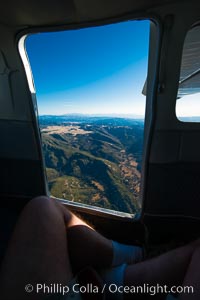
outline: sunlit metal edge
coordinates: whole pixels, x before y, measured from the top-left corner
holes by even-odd
[[[137,214],[133,214],[122,212],[104,208],[94,206],[86,204],[75,202],[68,200],[52,196],[50,197],[60,201],[65,205],[66,205],[71,208],[74,209],[78,208],[79,211],[82,211],[87,212],[91,214],[96,214],[109,217],[114,217],[121,218],[125,219],[132,220],[137,218]]]

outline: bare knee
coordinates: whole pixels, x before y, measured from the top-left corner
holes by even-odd
[[[24,208],[24,212],[27,213],[32,212],[30,213],[36,212],[40,214],[42,214],[48,212],[50,210],[55,209],[55,204],[54,204],[52,199],[46,196],[39,196],[32,199],[28,202]]]
[[[35,198],[34,198],[27,203],[22,212],[19,220],[27,222],[30,224],[31,223],[33,224],[38,223],[42,224],[44,222],[50,222],[54,220],[59,220],[63,219],[64,221],[64,217],[62,212],[59,208],[59,207],[54,200],[46,196],[40,196]]]
[[[28,202],[28,203],[25,207],[23,213],[27,215],[36,217],[37,215],[38,221],[45,218],[49,217],[53,218],[58,217],[63,219],[66,226],[67,227],[71,227],[69,226],[80,224],[80,219],[78,218],[65,207],[58,200],[45,196],[40,196],[35,198],[34,198]]]
[[[50,216],[55,215],[62,217],[66,225],[70,223],[73,215],[66,207],[64,207],[62,203],[55,199],[53,199],[47,196],[38,196],[40,197],[33,198],[27,205],[26,209],[30,212],[34,211],[39,215],[45,216],[52,215]]]

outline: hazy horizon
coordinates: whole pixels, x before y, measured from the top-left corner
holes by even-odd
[[[133,114],[129,114],[121,113],[122,114],[114,113],[110,113],[106,114],[105,112],[105,114],[101,113],[103,114],[97,113],[87,113],[89,114],[85,113],[66,113],[62,114],[37,114],[40,116],[55,116],[59,117],[60,115],[60,117],[67,116],[94,116],[98,117],[111,116],[117,116],[122,117],[126,116],[127,117],[132,117],[130,118],[134,117],[135,119],[135,117],[144,118],[144,116],[142,115]]]
[[[74,117],[83,116],[90,118],[95,117],[99,117],[99,118],[103,117],[118,118],[135,119],[144,120],[144,116],[143,115],[127,114],[93,114],[75,113],[71,113],[67,114],[62,114],[58,115],[54,114],[41,114],[43,115],[38,114],[40,118],[41,117],[70,117],[70,116]],[[190,115],[188,116],[180,116],[177,118],[181,121],[188,120],[188,122],[191,118],[192,122],[195,122],[195,118],[197,123],[198,122],[200,122],[200,115],[196,115],[190,116]]]

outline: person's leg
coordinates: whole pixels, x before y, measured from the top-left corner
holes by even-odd
[[[199,240],[194,242],[187,245],[170,251],[164,254],[149,260],[133,265],[127,266],[124,276],[124,285],[131,286],[135,286],[135,287],[144,285],[155,286],[158,284],[161,286],[167,285],[169,290],[172,286],[179,286],[183,284],[184,278],[194,254],[197,250],[200,254]],[[150,293],[142,294],[135,294],[127,293],[125,299],[131,299],[134,295],[134,299],[151,299],[152,297]],[[166,294],[160,293],[153,297],[155,299],[166,299]]]
[[[138,261],[142,259],[143,255],[143,251],[141,247],[130,245],[126,245],[115,242],[108,239],[101,235],[85,222],[79,218],[67,209],[57,201],[56,203],[62,211],[66,218],[66,224],[68,243],[70,259],[72,266],[74,272],[80,271],[83,267],[90,266],[97,268],[106,268],[114,266],[126,262],[126,263]]]
[[[107,239],[96,231],[90,226],[88,224],[65,208],[61,207],[66,217],[66,225],[68,244],[69,254],[72,267],[74,272],[78,272],[83,268],[87,266],[91,266],[95,268],[104,267],[110,267],[112,262],[113,253],[112,244],[111,240]]]
[[[17,225],[1,271],[1,294],[4,299],[26,299],[26,295],[24,291],[25,284],[30,283],[34,285],[39,281],[48,284],[55,282],[66,284],[72,278],[72,274],[68,257],[68,242],[72,243],[71,248],[71,255],[73,261],[79,260],[79,265],[92,265],[102,267],[102,263],[106,265],[111,263],[112,251],[109,241],[97,233],[92,228],[68,211],[55,202],[45,197],[41,197],[31,201],[24,210]],[[126,270],[124,284],[137,286],[146,283],[153,285],[157,284],[178,285],[182,283],[187,268],[189,264],[195,248],[198,247],[199,241],[186,246],[172,251],[152,260],[137,264],[133,266],[128,266]],[[66,232],[66,225],[67,223],[67,231],[71,232],[69,238]],[[28,299],[37,299],[35,295],[31,298],[31,294]],[[139,295],[135,295],[136,300]],[[144,299],[144,295],[142,295],[141,299]],[[15,297],[11,297],[14,293]],[[84,259],[82,254],[85,254]]]
[[[0,285],[0,291],[1,299],[8,300],[43,299],[45,295],[32,293],[27,294],[24,287],[28,284],[34,285],[34,289],[37,283],[43,283],[47,284],[58,283],[65,285],[72,279],[72,273],[68,255],[68,247],[67,243],[65,221],[63,215],[52,200],[46,197],[39,197],[30,201],[24,209],[17,223],[1,268]]]
[[[124,280],[124,285],[136,285],[148,284],[154,286],[157,284],[162,285],[167,285],[169,289],[173,285],[177,286],[182,284],[185,275],[194,251],[200,246],[200,241],[199,239],[187,245],[168,252],[160,256],[144,262],[128,266],[126,269]],[[68,233],[69,251],[71,260],[75,270],[78,270],[87,265],[90,265],[96,268],[108,268],[111,264],[113,252],[111,241],[101,235],[83,221],[70,212],[63,207],[61,209],[67,217],[66,225]],[[136,299],[146,299],[144,294],[140,295],[135,295]],[[157,299],[163,299],[167,296],[165,294],[157,295]],[[127,299],[133,295],[131,294],[127,294]],[[146,297],[153,298],[149,293]]]

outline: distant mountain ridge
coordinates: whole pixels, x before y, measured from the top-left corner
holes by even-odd
[[[90,118],[94,117],[103,118],[120,118],[127,119],[125,118],[134,119],[144,120],[144,115],[130,114],[123,114],[117,113],[109,114],[90,114],[74,113],[70,113],[70,114],[52,115],[50,114],[40,115],[39,118],[52,117],[70,117],[68,118],[77,117],[85,117]]]

